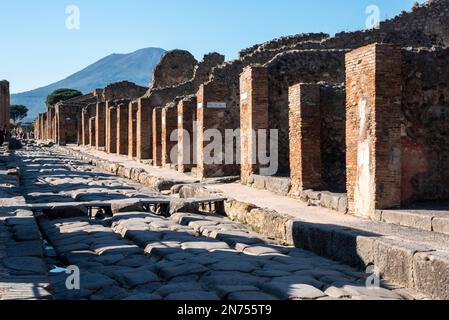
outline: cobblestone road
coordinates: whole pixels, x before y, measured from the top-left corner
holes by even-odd
[[[61,263],[65,266],[74,265],[80,268],[81,280],[81,290],[66,290],[66,273],[49,274],[56,299],[226,299],[230,300],[275,299],[410,299],[409,291],[396,288],[366,288],[366,275],[340,263],[325,259],[307,251],[278,245],[242,225],[219,216],[178,213],[166,218],[154,214],[141,212],[127,212],[117,214],[112,218],[101,220],[89,219],[85,217],[73,217],[53,219],[38,218],[39,225],[48,242],[46,249],[48,268]],[[64,202],[155,197],[162,196],[141,187],[139,184],[104,173],[96,172],[92,166],[56,153],[50,149],[30,149],[16,153],[21,160],[23,191],[28,203]]]

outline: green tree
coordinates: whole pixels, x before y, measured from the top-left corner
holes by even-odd
[[[55,91],[49,95],[47,96],[46,103],[47,107],[50,106],[57,104],[59,102],[65,101],[82,95],[80,91],[72,89],[63,88]]]
[[[19,121],[26,117],[29,111],[27,107],[23,105],[11,105],[10,108],[10,118],[15,124]]]

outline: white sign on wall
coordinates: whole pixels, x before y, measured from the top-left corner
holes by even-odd
[[[222,102],[208,102],[207,104],[207,108],[212,109],[226,109],[226,103]]]
[[[197,106],[198,109],[202,109],[203,107],[203,103],[198,103]]]
[[[244,101],[248,99],[248,94],[249,93],[245,92],[241,94],[241,101]]]
[[[182,118],[182,117],[180,114],[178,117],[178,124],[182,124],[183,123]]]

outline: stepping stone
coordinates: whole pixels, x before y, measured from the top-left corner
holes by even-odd
[[[218,296],[215,293],[203,291],[194,291],[192,292],[183,292],[175,293],[171,294],[166,297],[166,300],[177,300],[175,301],[184,300],[199,300],[203,301],[220,300]]]
[[[282,249],[278,248],[274,248],[265,246],[250,246],[248,247],[247,247],[242,251],[246,254],[258,256],[263,255],[282,254]]]
[[[287,299],[292,300],[311,299],[315,299],[327,296],[324,292],[312,286],[305,284],[293,284],[285,282],[272,281],[263,286],[263,290],[280,298],[285,300]]]
[[[211,250],[222,249],[230,249],[229,245],[223,242],[205,241],[198,241],[194,242],[186,242],[182,243],[182,248],[186,250],[189,249]]]
[[[99,246],[97,247],[99,248],[95,249],[95,252],[100,255],[107,254],[121,254],[125,256],[127,256],[135,254],[142,254],[143,250],[140,248],[134,245],[112,245],[110,246]]]

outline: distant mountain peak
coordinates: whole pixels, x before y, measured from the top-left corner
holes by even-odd
[[[59,81],[46,86],[25,92],[11,95],[11,104],[23,104],[29,108],[29,112],[26,121],[32,120],[40,113],[45,111],[45,100],[48,94],[59,88],[66,88],[75,89],[85,93],[92,91],[98,88],[103,88],[109,84],[122,81],[129,81],[141,86],[146,86],[150,83],[153,69],[159,61],[161,57],[166,51],[160,48],[148,47],[127,54],[113,53],[103,58],[81,70]]]

